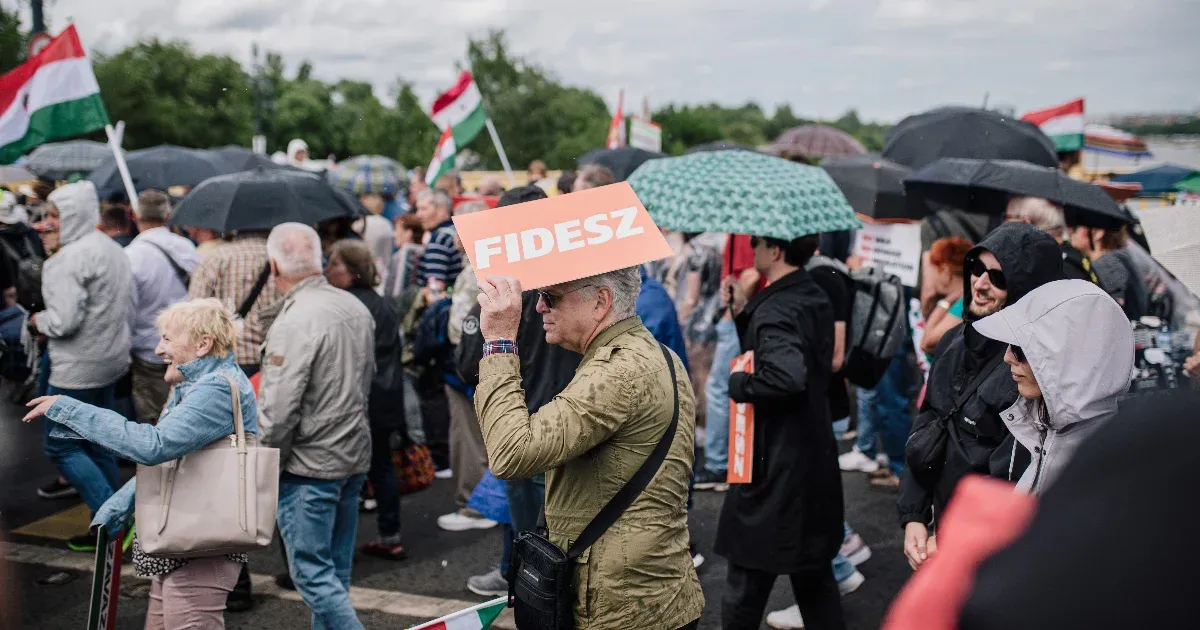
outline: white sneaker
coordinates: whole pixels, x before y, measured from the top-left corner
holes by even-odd
[[[840,552],[850,563],[856,567],[864,563],[872,557],[871,550],[856,532],[841,546]]]
[[[801,630],[805,627],[799,610],[798,605],[792,605],[791,607],[769,613],[766,618],[766,622],[769,627],[779,630]]]
[[[875,460],[879,465],[881,467],[887,467],[890,461],[887,455],[881,452],[876,456]]]
[[[865,577],[861,572],[855,571],[852,575],[843,580],[838,583],[838,588],[841,595],[844,596],[853,592],[860,588],[865,581]]]
[[[435,479],[443,479],[441,480],[450,479],[453,477],[453,470],[449,468],[437,470],[434,475]]]
[[[476,517],[465,514],[461,511],[457,511],[452,513],[441,516],[437,518],[437,525],[442,529],[448,531],[465,531],[475,529],[490,529],[498,524],[496,521],[481,517]]]
[[[869,473],[877,470],[881,467],[877,461],[867,456],[856,448],[851,451],[839,456],[839,467],[842,471],[853,472],[860,472]]]

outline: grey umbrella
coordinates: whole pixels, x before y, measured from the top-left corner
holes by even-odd
[[[108,146],[102,143],[83,140],[42,144],[31,152],[25,165],[34,174],[45,179],[57,181],[69,179],[72,175],[89,173],[99,167],[108,159],[112,159],[112,153]]]

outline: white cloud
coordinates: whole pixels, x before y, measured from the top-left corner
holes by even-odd
[[[894,120],[912,112],[951,102],[977,102],[988,91],[994,100],[1030,110],[1084,94],[1091,113],[1196,109],[1200,99],[1179,82],[1193,74],[1200,47],[1192,26],[1200,21],[1198,0],[1061,0],[838,0],[743,0],[733,6],[725,0],[618,0],[548,4],[539,0],[197,0],[169,4],[159,0],[57,0],[49,6],[51,24],[60,28],[71,17],[89,49],[113,52],[142,37],[182,38],[202,52],[227,53],[246,64],[252,42],[283,55],[290,71],[308,59],[321,79],[353,78],[372,82],[382,96],[398,76],[412,81],[426,100],[453,82],[456,62],[464,59],[467,38],[483,36],[490,28],[506,29],[512,51],[542,65],[568,83],[589,87],[613,103],[621,87],[631,103],[648,97],[654,107],[670,102],[760,103],[766,109],[788,101],[798,114],[836,117],[853,106],[866,118]]]

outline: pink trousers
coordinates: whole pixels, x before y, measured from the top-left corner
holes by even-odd
[[[236,584],[242,565],[223,556],[192,559],[184,566],[165,575],[154,577],[151,582],[150,601],[145,626],[145,630],[202,630],[223,629],[226,598]]]

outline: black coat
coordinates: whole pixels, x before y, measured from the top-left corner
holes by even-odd
[[[969,473],[978,473],[1016,482],[1030,461],[1030,453],[1016,442],[999,415],[1017,402],[1018,392],[1009,369],[1000,361],[949,422],[945,464],[935,484],[921,485],[907,467],[902,475],[898,508],[901,524],[912,522],[930,523],[942,514],[958,482]],[[914,431],[926,424],[946,417],[963,391],[992,360],[1007,350],[1007,345],[981,336],[970,327],[975,319],[968,309],[964,309],[964,323],[948,332],[938,344],[922,407],[913,424]],[[1063,260],[1059,244],[1038,228],[1022,223],[1009,223],[998,228],[967,254],[964,270],[985,251],[993,253],[1003,270],[1008,288],[1007,304],[1012,304],[1038,286],[1063,278]],[[970,272],[964,274],[964,300],[971,300]]]
[[[541,314],[537,312],[538,294],[536,290],[523,291],[522,300],[522,317],[516,339],[522,377],[522,387],[525,392],[527,408],[531,414],[558,395],[571,381],[583,355],[546,343]],[[479,363],[482,358],[483,340],[479,325],[480,307],[476,305],[464,321],[462,338],[457,351],[457,370],[461,378],[470,386],[477,386],[479,377]]]
[[[826,566],[838,552],[843,536],[843,509],[841,481],[828,404],[827,385],[830,378],[834,313],[826,295],[803,268],[773,282],[751,300],[736,321],[742,348],[754,350],[754,374],[732,374],[729,384],[730,399],[754,404],[753,466],[751,483],[730,486],[720,515],[715,550],[734,565],[776,574],[789,574]]]
[[[401,361],[402,344],[399,332],[400,316],[393,303],[369,288],[356,286],[347,290],[366,306],[375,321],[375,350],[376,372],[372,383],[368,407],[368,416],[371,429],[376,433],[387,433],[400,430],[405,426],[404,407],[403,367]]]
[[[1084,280],[1099,285],[1099,280],[1093,270],[1090,259],[1066,241],[1060,244],[1063,260],[1064,279],[1075,279]]]

